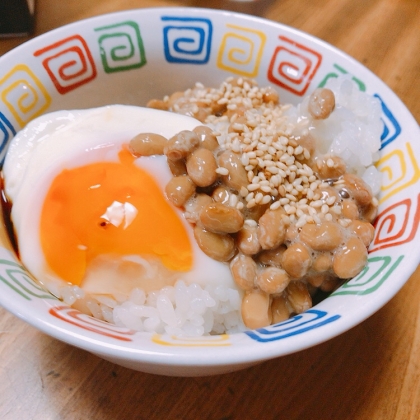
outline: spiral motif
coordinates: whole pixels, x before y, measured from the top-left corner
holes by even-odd
[[[167,62],[175,63],[183,63],[204,64],[208,62],[211,48],[212,32],[212,25],[210,20],[202,18],[161,17],[162,21],[166,23],[163,28],[164,42],[164,51]]]
[[[392,151],[382,156],[376,164],[377,169],[382,173],[382,181],[381,188],[382,192],[380,200],[381,204],[385,202],[391,197],[409,187],[419,181],[420,177],[420,169],[415,155],[410,144],[407,142],[401,146],[401,148],[392,150]]]
[[[21,64],[16,66],[5,75],[0,81],[0,97],[2,101],[7,107],[9,111],[21,127],[31,120],[44,112],[50,106],[51,99],[46,89],[28,66]]]
[[[175,347],[221,347],[233,345],[230,341],[230,337],[228,334],[224,334],[213,336],[189,337],[181,337],[166,335],[158,334],[154,334],[152,338],[152,342],[159,345]]]
[[[381,103],[382,110],[382,114],[381,118],[384,124],[384,128],[381,137],[381,149],[382,149],[396,139],[401,133],[401,127],[399,123],[393,114],[379,94],[374,94],[373,96],[379,99]]]
[[[283,36],[279,36],[280,44],[277,46],[271,59],[267,76],[270,81],[287,90],[299,96],[304,95],[307,90],[312,79],[320,66],[322,59],[322,55],[316,51]]]
[[[116,326],[107,322],[96,319],[81,312],[68,306],[57,306],[50,308],[49,313],[53,316],[61,320],[85,330],[122,341],[128,342],[133,341],[130,336],[134,335],[135,331],[129,329]]]
[[[1,271],[0,280],[2,282],[15,292],[25,299],[29,301],[35,298],[56,300],[57,299],[47,292],[37,284],[34,281],[24,269],[18,264],[12,261],[1,259],[0,264]]]
[[[231,30],[224,34],[220,47],[218,55],[217,66],[222,69],[241,75],[249,77],[256,77],[258,73],[261,58],[266,40],[266,36],[263,32],[249,28],[241,27],[234,25],[226,25]]]
[[[95,64],[87,44],[83,38],[79,35],[76,35],[66,38],[34,52],[34,57],[42,57],[42,63],[53,83],[60,94],[64,94],[90,81],[96,77],[96,71]]]
[[[377,256],[369,258],[367,265],[358,276],[342,285],[339,289],[332,293],[329,297],[341,295],[367,295],[374,292],[388,279],[404,258],[404,254],[398,257],[392,256]]]
[[[370,251],[371,253],[384,248],[393,247],[407,243],[413,240],[416,234],[420,220],[420,195],[415,199],[407,198],[396,203],[383,210],[377,217],[375,224],[375,234]]]
[[[99,35],[98,41],[103,67],[106,73],[118,72],[141,67],[146,63],[145,53],[142,39],[139,27],[135,22],[129,21],[94,29]]]
[[[298,315],[297,315],[290,319],[269,327],[260,329],[253,331],[244,331],[248,336],[254,340],[260,342],[270,342],[285,339],[289,337],[298,335],[314,329],[320,328],[325,325],[332,323],[341,318],[341,315],[336,314],[332,315],[325,311],[314,309],[310,309],[303,313]]]
[[[3,113],[0,112],[0,165],[2,165],[4,160],[4,156],[6,151],[5,148],[7,145],[9,141],[16,133],[16,131],[11,123],[6,117]]]
[[[342,75],[349,74],[349,73],[346,69],[339,65],[335,63],[334,65],[333,63],[333,70],[327,74],[319,84],[318,87],[324,87],[327,83],[330,78],[336,78]],[[351,77],[353,83],[354,81],[360,91],[365,92],[366,90],[366,86],[364,82],[358,78],[353,75]]]

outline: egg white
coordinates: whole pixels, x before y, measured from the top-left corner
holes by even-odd
[[[153,132],[168,138],[183,130],[191,130],[202,123],[192,118],[151,109],[120,105],[85,110],[59,111],[42,116],[33,121],[14,137],[8,151],[3,170],[6,194],[12,203],[11,215],[18,243],[21,261],[26,267],[41,283],[59,285],[62,280],[49,270],[43,254],[40,239],[40,219],[42,207],[49,188],[53,180],[62,170],[102,161],[118,161],[118,152],[122,145],[141,132]],[[178,214],[190,239],[193,252],[193,267],[188,273],[181,273],[180,278],[187,283],[197,283],[203,287],[207,285],[231,287],[236,288],[227,264],[215,261],[202,252],[194,239],[192,226],[185,220],[180,209],[173,207]],[[172,177],[164,156],[154,156],[137,158],[136,164],[145,170],[153,177],[163,193],[165,186]],[[127,293],[126,286],[90,276],[82,286],[88,293],[103,294]]]

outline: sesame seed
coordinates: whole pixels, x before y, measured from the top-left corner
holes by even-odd
[[[301,216],[298,220],[295,225],[298,228],[303,227],[306,223],[306,221],[307,223],[306,218],[305,215]]]
[[[254,198],[254,192],[250,192],[245,198],[246,201],[248,202]]]
[[[234,194],[232,194],[231,196],[230,194],[229,200],[229,204],[231,207],[235,207],[237,205],[238,201],[238,197]]]
[[[248,185],[247,189],[249,190],[247,191],[253,192],[251,191],[255,191],[260,188],[260,184],[258,183],[253,183],[249,185]]]
[[[247,188],[246,188],[242,186],[240,190],[240,194],[242,197],[246,197],[248,195],[248,191]]]
[[[301,147],[300,145],[296,147],[294,151],[295,156],[296,155],[300,155],[303,151],[302,145]]]
[[[257,227],[258,225],[256,221],[252,219],[246,219],[244,222],[245,225],[252,227]]]
[[[266,193],[271,193],[271,187],[267,185],[263,185],[260,187],[261,191],[262,191]]]
[[[258,204],[262,201],[263,197],[263,194],[260,192],[256,194],[255,198],[255,202]]]
[[[229,170],[228,169],[223,167],[220,167],[216,169],[215,172],[221,175],[225,176],[229,174]]]
[[[280,201],[278,201],[274,202],[273,204],[271,204],[270,208],[271,210],[275,210],[279,208],[280,208]]]
[[[261,201],[262,206],[263,205],[268,204],[271,200],[271,196],[269,195],[265,195]]]
[[[322,200],[315,200],[310,203],[310,206],[314,208],[320,208],[323,204]]]
[[[249,209],[255,206],[256,204],[256,203],[255,199],[251,199],[247,204],[247,208]]]

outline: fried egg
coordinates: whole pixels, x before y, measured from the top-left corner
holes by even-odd
[[[12,204],[11,214],[21,261],[34,276],[48,287],[53,284],[74,284],[93,294],[129,294],[133,288],[139,287],[146,291],[157,290],[180,279],[188,283],[220,285],[235,287],[228,266],[206,256],[196,244],[191,226],[184,218],[181,211],[170,203],[164,195],[164,187],[172,177],[164,156],[157,156],[134,158],[126,147],[131,138],[142,132],[156,133],[168,138],[183,130],[191,130],[201,123],[193,118],[151,109],[119,105],[87,110],[59,111],[42,116],[28,124],[11,142],[3,169],[5,192]]]

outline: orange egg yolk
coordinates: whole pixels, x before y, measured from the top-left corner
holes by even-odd
[[[108,254],[120,256],[135,255],[159,257],[164,266],[172,270],[187,271],[192,268],[192,249],[188,235],[176,211],[170,206],[156,182],[147,172],[134,164],[134,157],[125,149],[119,153],[119,162],[100,162],[65,170],[55,177],[45,199],[41,214],[40,229],[41,245],[49,268],[65,281],[78,285],[82,283],[87,266],[96,257]]]

